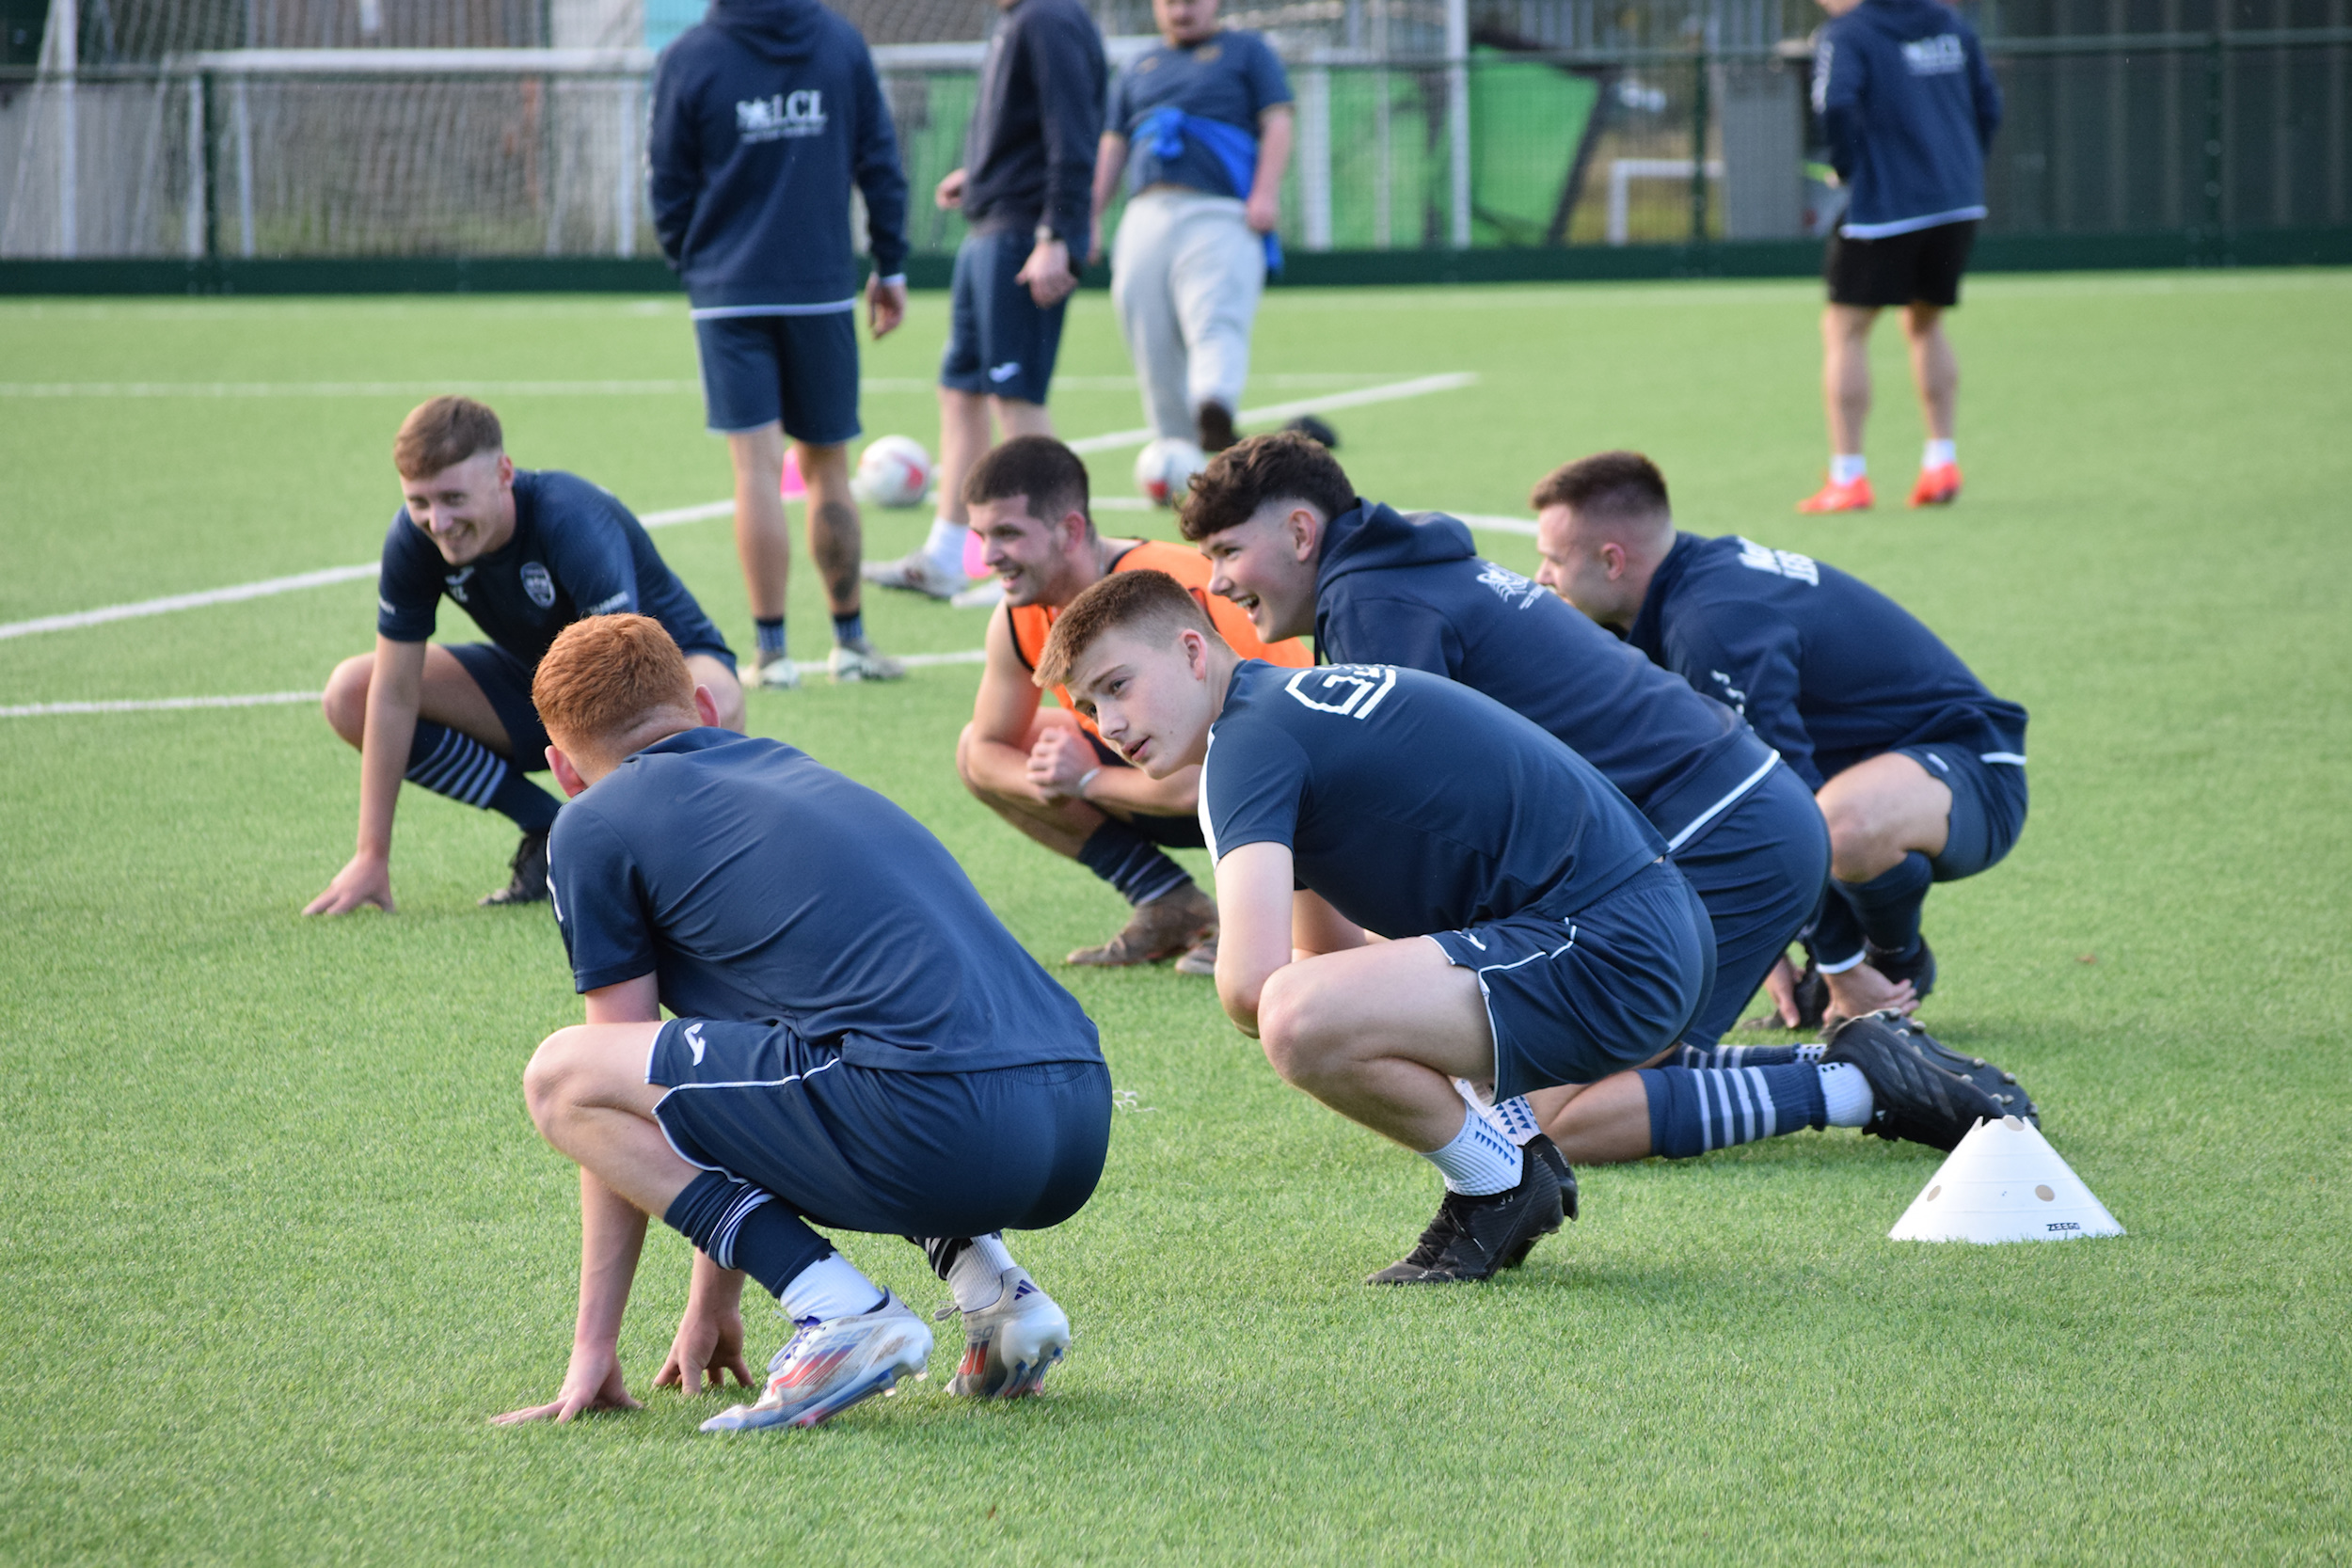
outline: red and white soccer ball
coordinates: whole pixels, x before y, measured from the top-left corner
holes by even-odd
[[[1138,491],[1156,506],[1175,507],[1185,495],[1191,479],[1204,469],[1208,459],[1199,446],[1185,439],[1156,438],[1142,449],[1135,462],[1134,476]]]
[[[932,485],[934,471],[930,457],[922,445],[912,437],[895,435],[879,437],[866,447],[860,456],[853,485],[861,499],[887,508],[912,508],[921,503]]]

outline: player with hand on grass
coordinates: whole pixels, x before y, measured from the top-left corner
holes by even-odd
[[[690,293],[710,429],[726,436],[735,480],[736,534],[755,626],[755,683],[775,689],[798,685],[785,633],[791,543],[781,491],[788,437],[805,485],[808,546],[823,578],[834,635],[828,669],[836,683],[898,679],[904,667],[878,652],[865,634],[861,598],[862,520],[850,487],[847,443],[859,433],[859,358],[854,319],[860,293],[850,230],[851,187],[863,198],[873,268],[863,291],[874,339],[892,332],[904,317],[907,186],[891,118],[867,45],[855,27],[814,0],[714,0],[707,19],[670,43],[657,62],[647,154],[656,234]]]
[[[1083,1207],[1100,1178],[1112,1099],[1093,1024],[998,922],[945,847],[898,806],[788,746],[716,728],[714,705],[660,624],[620,615],[569,628],[540,666],[533,690],[553,741],[548,759],[571,801],[558,819],[551,864],[556,910],[588,1021],[546,1039],[525,1073],[526,1101],[543,1136],[580,1164],[583,1239],[579,1316],[569,1368],[559,1398],[498,1418],[504,1423],[631,1406],[614,1347],[649,1215],[659,1215],[696,1246],[688,1307],[655,1386],[748,1382],[739,1296],[747,1275],[778,1299],[794,1326],[756,1400],[705,1421],[706,1432],[814,1424],[921,1370],[932,1339],[925,1322],[844,1259],[809,1223],[919,1240],[964,1318],[967,1346],[948,1392],[990,1399],[1034,1393],[1069,1344],[1068,1318],[1008,1255],[1000,1231],[1057,1226]]]
[[[1508,1129],[1523,1137],[1539,1124],[1573,1164],[1689,1155],[1829,1122],[1857,1126],[1847,1095],[1829,1104],[1824,1091],[1862,1090],[1861,1080],[1819,1069],[1790,1047],[1719,1045],[1819,904],[1829,870],[1830,840],[1809,791],[1746,723],[1521,575],[1477,557],[1469,527],[1443,514],[1406,515],[1359,498],[1342,466],[1320,445],[1296,435],[1274,435],[1246,439],[1214,460],[1184,499],[1180,526],[1214,566],[1210,591],[1243,607],[1262,638],[1314,635],[1319,656],[1335,663],[1401,665],[1463,682],[1533,721],[1590,763],[1642,812],[1708,910],[1717,955],[1713,988],[1686,1027],[1672,1064],[1623,1074],[1582,1090],[1539,1090]],[[1741,1117],[1729,1110],[1760,1096],[1772,1114]]]
[[[1061,689],[1058,708],[1043,706],[1033,675],[1057,616],[1079,593],[1110,574],[1144,569],[1168,572],[1200,598],[1220,633],[1246,657],[1298,668],[1312,660],[1295,640],[1263,644],[1232,604],[1206,597],[1210,571],[1198,553],[1175,544],[1100,536],[1090,516],[1089,473],[1078,455],[1050,436],[1018,436],[989,451],[971,471],[963,495],[989,568],[1002,584],[1003,602],[989,621],[984,669],[972,720],[958,740],[957,769],[967,788],[1009,822],[1053,852],[1078,861],[1128,899],[1134,914],[1111,941],[1070,954],[1073,965],[1124,966],[1175,958],[1182,974],[1213,974],[1216,950],[1216,907],[1161,847],[1204,847],[1197,808],[1198,768],[1184,768],[1162,779],[1147,777],[1104,742]]]
[[[1735,535],[1711,539],[1676,531],[1663,475],[1638,453],[1613,451],[1558,467],[1534,488],[1542,582],[1660,664],[1740,711],[1814,792],[1830,831],[1832,883],[1809,943],[1824,990],[1782,971],[1774,989],[1789,1027],[1890,1008],[1908,1013],[1936,984],[1935,958],[1921,934],[1922,905],[1931,883],[1974,876],[1998,863],[2014,844],[2026,819],[2026,709],[1994,695],[1927,626],[1885,595],[1838,569]]]
[[[533,671],[561,630],[585,617],[642,610],[659,619],[684,650],[698,680],[713,693],[718,723],[740,729],[744,706],[731,651],[689,592],[662,562],[639,521],[609,492],[564,471],[518,471],[505,451],[500,420],[484,404],[447,396],[422,404],[405,419],[392,452],[406,498],[383,543],[375,652],[343,660],[329,677],[322,706],[331,728],[362,754],[358,851],[304,913],[342,914],[366,906],[394,909],[388,862],[401,780],[511,818],[522,832],[508,886],[481,899],[485,906],[532,902],[546,897],[547,841],[560,802],[522,775],[544,768],[548,740],[531,699]],[[430,642],[443,594],[467,610],[489,641],[448,646]]]

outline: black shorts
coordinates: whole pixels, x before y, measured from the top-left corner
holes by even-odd
[[[779,422],[791,438],[816,446],[842,445],[859,435],[859,360],[852,308],[814,314],[702,317],[694,320],[706,400],[707,428],[721,434],[743,433]]]
[[[1205,848],[1208,844],[1197,812],[1177,816],[1164,816],[1136,812],[1121,819],[1147,841],[1164,847]],[[1132,767],[1092,731],[1082,731],[1104,768],[1127,768]]]
[[[1107,1149],[1112,1101],[1108,1069],[1099,1060],[1058,1061],[962,1072],[919,1072],[850,1066],[831,1044],[803,1039],[787,1025],[680,1018],[662,1026],[649,1054],[645,1082],[669,1088],[654,1114],[673,1149],[691,1164],[762,1186],[805,1219],[829,1227],[907,1236],[966,1236],[1056,1226],[1084,1207],[1099,1180]]]
[[[532,691],[535,669],[504,648],[489,643],[444,644],[485,695],[507,734],[511,749],[508,761],[523,773],[548,770],[546,752],[551,742],[536,712]],[[731,673],[738,667],[734,654],[723,645],[715,647],[688,647],[681,650],[684,654],[707,656],[723,662]]]
[[[1034,246],[1030,230],[993,230],[968,235],[959,246],[952,274],[950,336],[942,362],[940,384],[948,389],[1045,404],[1057,356],[1067,302],[1040,310],[1026,286],[1016,278]]]
[[[1833,234],[1826,250],[1824,275],[1831,303],[1851,307],[1887,308],[1921,303],[1947,309],[1958,305],[1962,279],[1979,223],[1972,219],[1872,239],[1854,239]]]

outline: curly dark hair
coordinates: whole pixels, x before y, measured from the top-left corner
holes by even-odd
[[[1325,446],[1301,433],[1284,432],[1248,438],[1217,454],[1193,481],[1180,509],[1179,526],[1184,539],[1197,543],[1247,521],[1269,501],[1299,500],[1312,505],[1329,519],[1355,508],[1359,500],[1345,473]]]

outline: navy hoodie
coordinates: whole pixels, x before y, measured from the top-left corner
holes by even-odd
[[[1832,163],[1851,196],[1839,232],[1850,238],[1871,239],[1985,216],[1983,162],[2001,119],[2001,97],[1977,36],[1950,7],[1936,0],[1867,0],[1823,27],[1816,54],[1812,101],[1830,146]]]
[[[965,193],[961,211],[974,232],[1027,231],[1043,223],[1070,246],[1074,265],[1082,260],[1090,230],[1092,170],[1104,127],[1108,72],[1101,33],[1081,0],[1018,0],[1003,15],[990,40],[964,149]]]
[[[1452,678],[1510,707],[1568,745],[1617,786],[1676,849],[1686,828],[1720,820],[1719,808],[1752,787],[1771,769],[1771,752],[1732,711],[1692,688],[1529,578],[1476,556],[1469,527],[1443,513],[1403,515],[1383,504],[1361,503],[1329,522],[1318,564],[1315,631],[1319,656],[1329,662],[1395,664]]]
[[[699,312],[794,314],[850,309],[860,286],[850,229],[851,180],[865,196],[872,261],[885,278],[904,274],[908,193],[892,121],[866,43],[852,24],[813,0],[713,0],[705,22],[679,36],[657,59],[649,148],[651,200],[659,241]]]
[[[1935,742],[1970,746],[1987,760],[2023,764],[2027,714],[2021,705],[1995,697],[1928,627],[1884,594],[1838,569],[1735,535],[1710,539],[1681,532],[1653,577],[1629,636],[1633,645],[1700,689],[1732,704],[1813,789],[1853,764],[1896,748]]]

